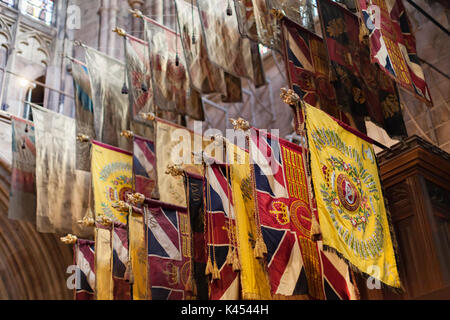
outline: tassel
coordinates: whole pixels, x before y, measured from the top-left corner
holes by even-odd
[[[124,276],[124,279],[128,281],[131,284],[135,283],[134,282],[134,275],[132,271],[131,264],[131,263],[132,262],[128,261]]]
[[[217,265],[216,260],[214,263],[213,273],[212,271],[212,276],[213,280],[220,280],[220,272]]]
[[[28,133],[28,124],[26,124],[25,128],[25,132]]]
[[[237,252],[237,250],[235,250],[233,251],[232,268],[234,272],[237,272],[241,270],[241,267],[239,259]]]
[[[192,280],[190,277],[185,286],[185,291],[188,292],[192,292],[193,288],[192,287]]]
[[[321,235],[321,231],[320,226],[314,213],[312,213],[312,219],[311,232],[311,236],[314,241],[316,241],[320,239]]]
[[[228,2],[228,5],[226,11],[227,16],[232,16],[232,10],[230,4],[230,2]]]
[[[263,240],[261,235],[259,235],[255,245],[254,252],[254,257],[258,259],[260,259],[264,258],[264,254],[267,254],[267,248]]]
[[[224,262],[228,265],[232,265],[233,261],[233,256],[234,250],[230,247],[228,251],[227,257],[226,258],[226,262]]]
[[[178,68],[179,65],[179,57],[177,53],[176,56],[175,63]]]
[[[25,139],[22,144],[21,148],[24,149],[26,148],[25,141]]]
[[[126,83],[124,82],[121,92],[121,93],[125,95],[126,94],[128,94],[128,89]]]
[[[207,264],[205,270],[205,275],[209,275],[213,273],[213,269],[210,257],[208,257]]]
[[[143,92],[147,92],[148,90],[147,85],[144,83],[141,84],[141,89]]]
[[[192,35],[192,44],[195,44],[196,42],[196,38],[194,32]]]

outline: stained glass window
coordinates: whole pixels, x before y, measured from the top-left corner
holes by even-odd
[[[50,0],[23,0],[21,3],[21,11],[26,14],[36,19],[40,20],[49,25],[52,25],[53,21],[54,3],[56,1]]]

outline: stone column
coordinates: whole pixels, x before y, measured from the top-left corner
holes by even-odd
[[[142,38],[144,37],[142,33],[143,28],[143,24],[142,20],[137,18],[133,17],[131,21],[131,32],[130,32],[132,35],[137,37]],[[142,12],[144,10],[143,5],[144,7],[144,1],[142,0],[128,0],[129,6],[130,4],[131,9],[136,10],[138,10]]]
[[[110,2],[110,0],[101,0],[100,5],[98,12],[100,18],[99,25],[99,35],[98,50],[102,52],[107,53],[108,43],[108,36],[112,29],[110,26],[109,21],[108,11]]]
[[[107,54],[111,56],[115,56],[116,46],[116,41],[118,37],[117,34],[113,33],[112,31],[113,27],[114,29],[117,25],[118,0],[110,0],[108,14],[109,20],[109,24],[110,28],[108,31],[108,35]]]

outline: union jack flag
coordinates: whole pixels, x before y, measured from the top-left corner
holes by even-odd
[[[141,137],[134,135],[133,152],[133,171],[134,183],[135,191],[144,195],[148,198],[152,198],[156,184],[156,166],[155,147],[153,141],[151,141]]]
[[[148,247],[149,277],[152,299],[157,300],[183,300],[192,294],[189,284],[191,283],[191,246],[189,218],[186,208],[179,207],[152,200],[146,200],[146,224]]]
[[[94,262],[95,244],[93,241],[81,240],[81,239],[77,241],[74,247],[74,257],[75,263],[77,267],[76,272],[76,279],[75,300],[94,300],[95,276],[95,264]]]
[[[127,278],[128,254],[128,237],[127,230],[125,225],[120,223],[115,223],[114,225],[112,237],[113,261],[113,270],[114,292],[114,300],[130,300],[130,285]]]
[[[291,197],[290,193],[298,194],[303,192],[288,183],[286,175],[286,170],[282,153],[282,146],[277,138],[256,129],[251,129],[250,155],[253,162],[257,195],[257,208],[260,220],[262,235],[268,251],[266,256],[272,291],[272,295],[293,296],[299,296],[308,294],[308,285],[296,229],[293,224],[291,215],[296,212],[289,213],[294,208],[301,208],[297,205],[300,200]],[[303,178],[292,168],[288,169],[290,177]]]
[[[220,274],[220,279],[213,279],[210,283],[210,300],[234,300],[239,299],[240,290],[238,273],[233,271],[232,266],[226,262],[229,251],[233,249],[233,245],[230,234],[234,230],[235,226],[234,220],[235,216],[232,197],[232,192],[230,182],[227,178],[227,166],[219,164],[213,164],[206,167],[205,174],[205,197],[207,217],[206,218],[206,237],[208,248],[208,254],[212,265],[216,264]]]

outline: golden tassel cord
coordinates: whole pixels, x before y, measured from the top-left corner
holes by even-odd
[[[233,252],[232,267],[233,271],[236,272],[240,271],[241,270],[241,266],[237,251],[238,250],[234,250]]]
[[[214,265],[212,275],[213,280],[220,280],[221,276],[220,278],[220,272],[217,265],[216,261],[215,260]]]
[[[226,262],[224,262],[228,265],[232,265],[233,263],[233,254],[234,250],[233,250],[230,245],[226,259]]]
[[[213,272],[213,268],[210,257],[208,257],[208,258],[205,270],[205,275],[211,275]]]
[[[264,254],[267,254],[267,248],[265,244],[261,235],[259,235],[255,244],[254,253],[255,258],[260,259],[264,258]]]

